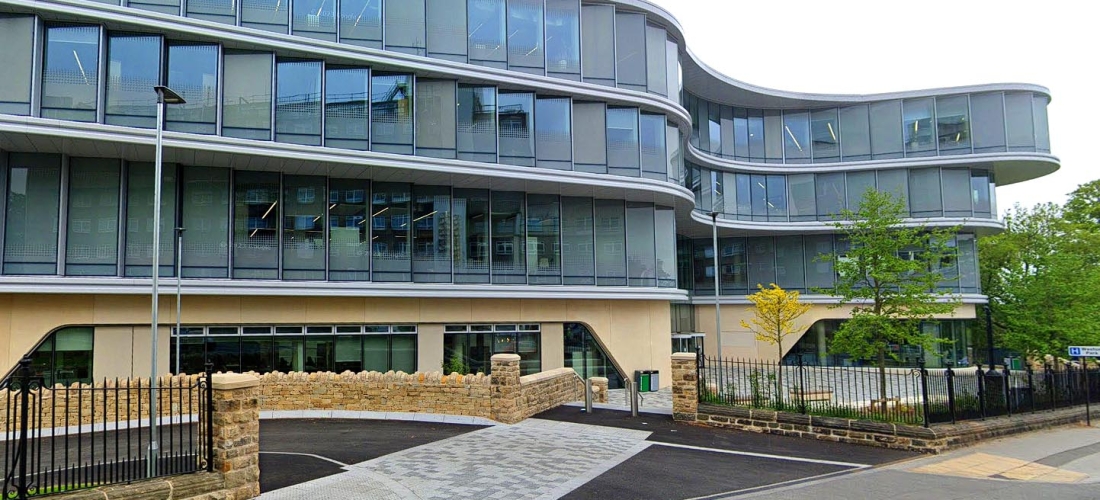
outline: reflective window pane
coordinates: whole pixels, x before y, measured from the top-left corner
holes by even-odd
[[[682,137],[678,127],[674,124],[670,122],[666,122],[666,136],[665,141],[667,160],[667,166],[668,182],[682,183],[683,157],[681,150]]]
[[[371,149],[374,151],[401,154],[412,154],[413,132],[413,86],[413,77],[409,75],[383,75],[373,74],[371,81]]]
[[[215,45],[170,44],[168,50],[168,77],[167,86],[184,98],[187,103],[167,106],[165,129],[175,131],[205,134],[215,134],[218,108],[218,70],[219,46]]]
[[[127,0],[125,5],[129,7],[172,15],[180,15],[180,0]]]
[[[535,139],[533,131],[534,123],[534,93],[511,93],[501,92],[498,96],[498,106],[500,163],[525,166],[535,166]]]
[[[789,201],[790,207],[790,220],[793,222],[810,221],[816,220],[816,208],[815,195],[814,174],[800,174],[788,176]]]
[[[716,103],[709,103],[708,108],[706,126],[707,141],[708,151],[715,155],[720,155],[722,151],[721,116],[721,111],[722,107]]]
[[[583,5],[581,18],[582,38],[582,74],[584,81],[602,85],[615,86],[616,61],[615,56],[615,7],[611,5]]]
[[[742,108],[733,108],[732,124],[733,128],[733,142],[734,146],[733,151],[734,158],[740,161],[748,161],[749,157],[749,141],[748,118],[747,111]],[[725,156],[729,156],[727,150],[724,150]]]
[[[497,161],[496,88],[489,86],[474,86],[459,84],[457,92],[456,112],[458,159],[494,163]]]
[[[292,29],[294,35],[307,37],[330,41],[336,41],[336,14],[337,2],[333,0],[296,0],[292,3],[293,9],[293,20]]]
[[[982,216],[987,217],[992,216],[990,195],[991,191],[989,171],[975,169],[971,171],[970,187],[971,193],[971,200],[975,216]]]
[[[411,200],[410,185],[403,183],[385,183],[375,182],[371,199],[371,215],[373,266],[373,280],[380,282],[411,282],[410,237],[410,208]]]
[[[833,270],[832,262],[826,257],[833,253],[833,235],[804,235],[806,285],[807,289],[812,291],[816,288],[827,288],[833,285],[835,276]]]
[[[425,10],[425,0],[403,0],[395,2],[386,2],[383,11],[385,23],[385,49],[392,51],[422,56],[426,55]]]
[[[283,255],[283,269],[282,280],[325,280],[325,209],[327,200],[326,179],[320,176],[308,176],[286,175],[283,180],[283,233],[282,237]]]
[[[181,202],[182,212],[182,226],[187,229],[183,244],[182,261],[182,277],[187,278],[228,278],[229,190],[230,169],[188,166],[184,168],[181,176],[182,188]]]
[[[573,127],[575,142],[575,171],[595,173],[607,173],[607,144],[606,109],[604,103],[584,102],[574,102],[573,109]]]
[[[535,117],[536,143],[536,166],[544,168],[553,168],[563,170],[572,170],[572,126],[571,112],[572,104],[570,98],[559,98],[539,97],[536,102]],[[662,116],[662,127],[664,120]]]
[[[817,204],[818,220],[832,220],[838,218],[839,214],[844,210],[846,201],[845,184],[845,177],[844,173],[830,173],[826,174],[816,174]]]
[[[790,139],[786,135],[782,118],[782,112],[778,110],[764,110],[763,124],[764,130],[764,142],[766,161],[770,163],[781,163],[783,159],[783,154],[784,142]]]
[[[767,188],[766,184],[767,180],[765,175],[760,175],[754,174],[750,176],[751,182],[750,190],[751,198],[751,208],[752,220],[757,221],[767,221],[769,212],[768,207]]]
[[[335,281],[370,281],[370,226],[368,222],[368,214],[370,195],[369,181],[354,179],[334,179],[329,179],[328,195],[329,267],[329,279]]]
[[[650,204],[628,203],[626,210],[627,260],[628,286],[653,287],[657,286],[656,273],[656,251],[654,238],[656,234],[654,230],[654,207]]]
[[[557,195],[542,195],[530,194],[527,201],[527,263],[529,284],[562,284],[562,277],[560,210],[560,203]]]
[[[748,239],[748,268],[748,281],[749,289],[755,289],[759,286],[767,287],[772,283],[776,283],[775,243],[773,237],[754,237]]]
[[[829,162],[836,161],[839,157],[839,131],[837,109],[813,110],[811,117],[811,129],[813,156],[815,162]]]
[[[639,139],[638,130],[638,118],[639,114],[637,108],[607,108],[607,139],[608,161],[608,174],[621,175],[636,177],[640,175]]]
[[[152,244],[154,197],[154,165],[150,163],[129,162],[127,166],[127,182],[125,256],[125,276],[149,277],[152,273]],[[174,230],[176,223],[175,209],[176,205],[177,166],[173,164],[165,164],[162,169],[161,226],[160,256],[161,276],[171,276],[175,274],[176,261],[175,256],[176,240]]]
[[[562,198],[561,234],[562,244],[563,284],[568,285],[595,285],[595,265],[593,249],[594,236],[593,229],[593,200],[589,198]]]
[[[546,71],[549,76],[578,80],[580,76],[580,5],[578,0],[546,0],[545,24],[546,38],[545,44],[546,56]]]
[[[766,161],[764,134],[764,123],[763,112],[760,110],[747,110],[748,134],[748,153],[750,161],[755,162],[762,163]]]
[[[809,163],[811,156],[811,148],[809,124],[809,112],[785,112],[783,117],[784,147],[786,162],[791,163]]]
[[[326,146],[346,149],[365,150],[369,149],[369,108],[368,91],[370,80],[370,70],[366,68],[330,68],[325,71],[325,135],[324,142]]]
[[[874,171],[853,171],[846,173],[847,208],[854,211],[858,209],[860,202],[863,198],[868,190],[874,190],[876,185],[876,176]]]
[[[428,57],[453,61],[463,63],[467,62],[467,27],[466,20],[467,0],[426,0],[426,49]]]
[[[655,230],[655,238],[657,286],[663,288],[675,288],[677,284],[677,268],[676,245],[675,212],[671,207],[656,206],[654,222]]]
[[[668,87],[667,83],[666,58],[665,49],[666,51],[667,34],[663,28],[647,24],[645,33],[646,45],[645,43],[646,57],[647,91],[666,97]]]
[[[616,41],[615,50],[617,83],[619,87],[645,92],[647,88],[646,55],[645,15],[625,12],[616,12],[615,19],[615,37]]]
[[[841,153],[843,161],[863,161],[871,159],[871,138],[869,118],[869,110],[866,104],[841,108],[839,112],[841,144]]]
[[[416,131],[417,155],[430,157],[452,159],[456,157],[456,82],[448,80],[419,80],[416,98]]]
[[[746,238],[722,238],[718,240],[719,250],[720,285],[722,294],[748,294],[748,275]],[[710,290],[714,288],[712,283]],[[711,266],[713,269],[713,260]]]
[[[1048,120],[1047,107],[1049,103],[1049,97],[1037,94],[1033,94],[1033,111],[1035,123],[1036,148],[1038,152],[1049,153],[1051,152],[1048,124]]]
[[[597,286],[627,286],[626,256],[625,249],[626,231],[625,220],[625,207],[623,201],[613,200],[595,200],[595,245],[597,280]]]
[[[935,134],[933,126],[934,102],[933,98],[922,98],[920,99],[908,99],[903,102],[904,115],[903,120],[903,129],[906,155],[910,155],[934,152],[937,147],[934,138]]]
[[[802,236],[782,236],[775,238],[776,284],[785,289],[789,290],[806,291],[804,247]]]
[[[677,41],[670,39],[666,39],[665,50],[666,61],[665,63],[666,69],[667,97],[676,102],[680,102],[681,98],[682,78],[679,60],[679,47]]]
[[[901,158],[903,149],[903,144],[901,124],[902,120],[901,101],[887,101],[872,103],[869,108],[870,115],[871,147],[872,154],[874,159]]]
[[[271,53],[251,53],[227,52],[224,56],[224,85],[222,133],[226,136],[249,139],[270,140],[272,115],[271,88],[269,84],[273,79],[273,58]]]
[[[274,370],[275,337],[269,335],[245,335],[240,338],[241,344],[241,371],[255,371],[258,373],[266,373]]]
[[[6,49],[0,52],[0,67],[5,68],[5,78],[0,79],[0,114],[30,115],[31,87],[35,41],[35,28],[36,18],[32,16],[0,16],[0,43]]]
[[[1006,92],[1004,96],[1007,131],[1007,144],[1010,151],[1035,151],[1035,133],[1032,103],[1032,94],[1024,92]]]
[[[100,26],[67,26],[63,27],[47,27],[45,37],[45,51],[42,74],[41,117],[91,122],[96,121],[98,91]]]
[[[382,0],[340,0],[339,5],[340,12],[339,26],[340,42],[373,48],[382,49]]]
[[[160,36],[111,36],[108,41],[107,85],[105,119],[108,124],[148,128],[154,128],[156,124],[156,93],[150,90],[160,83],[162,40]]]
[[[767,195],[768,217],[768,221],[787,221],[787,199],[786,176],[782,175],[767,175]]]
[[[271,172],[234,171],[235,208],[234,214],[233,277],[247,279],[278,279],[278,259],[279,219],[282,208],[278,206],[280,174]]]
[[[8,158],[3,274],[44,275],[57,274],[57,263],[60,187],[61,157],[56,155],[12,153]]]
[[[112,276],[117,274],[119,194],[120,165],[118,160],[83,158],[72,158],[70,162],[66,246],[66,262],[64,274],[72,276]]]
[[[321,95],[322,61],[278,61],[277,68],[275,121],[275,141],[307,145],[321,145]]]
[[[970,188],[970,171],[965,168],[943,168],[941,174],[944,215],[948,217],[969,217],[973,214],[972,201],[972,196]]]
[[[491,197],[491,216],[492,284],[527,284],[527,276],[525,252],[526,248],[525,224],[526,220],[524,215],[525,197],[523,192],[505,192],[493,191]]]
[[[241,0],[241,26],[280,33],[286,33],[288,29],[289,15],[289,4],[279,0]]]
[[[510,69],[541,75],[544,71],[543,32],[544,21],[543,0],[508,0],[507,4],[508,60],[508,65]]]
[[[1003,93],[985,93],[983,94],[975,94],[971,96],[971,109],[975,125],[973,132],[974,153],[1006,151]]]
[[[908,174],[906,170],[902,169],[895,169],[893,170],[882,170],[876,172],[877,189],[882,192],[888,192],[894,196],[902,200],[907,214],[909,210],[908,197]]]
[[[418,282],[451,283],[451,188],[447,186],[414,186],[414,195],[412,219],[413,231],[413,255],[412,259],[413,281]]]
[[[498,68],[506,68],[507,54],[505,48],[506,18],[505,0],[468,0],[468,41],[469,63]]]
[[[487,190],[467,189],[454,189],[453,199],[454,227],[452,231],[454,260],[454,283],[489,283],[489,194]]]
[[[665,149],[666,139],[666,117],[662,115],[643,113],[640,118],[640,143],[642,176],[648,178],[659,180],[667,180],[666,153]]]
[[[236,24],[237,7],[236,0],[189,0],[185,2],[187,17],[229,24]]]
[[[937,132],[939,139],[939,149],[942,154],[964,154],[970,152],[970,141],[969,104],[967,95],[960,96],[936,97]]]
[[[941,196],[940,172],[939,168],[926,168],[909,170],[909,183],[910,189],[909,200],[912,217],[939,217],[943,215],[943,208]]]

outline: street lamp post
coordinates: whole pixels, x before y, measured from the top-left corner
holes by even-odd
[[[158,327],[160,252],[162,187],[163,168],[162,159],[163,148],[162,141],[164,117],[166,104],[182,104],[186,102],[179,94],[164,86],[154,86],[157,97],[156,142],[155,146],[153,218],[151,316],[151,360],[150,383],[150,441],[147,459],[147,477],[155,477],[157,470],[157,460],[159,456],[157,395],[158,357]]]
[[[713,211],[708,214],[712,219],[712,241],[715,291],[714,296],[716,331],[717,353],[717,358],[721,361],[723,352],[722,347],[721,317],[720,306],[720,270],[719,266],[717,230],[717,221],[718,211]]]

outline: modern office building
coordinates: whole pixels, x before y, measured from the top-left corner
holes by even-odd
[[[988,85],[864,96],[804,94],[759,88],[721,75],[693,56],[675,19],[659,7],[636,0],[0,0],[0,249],[0,369],[31,353],[35,368],[56,382],[148,374],[150,363],[150,299],[153,251],[160,254],[159,367],[195,373],[209,360],[219,370],[436,370],[454,357],[473,370],[485,370],[492,352],[518,352],[525,373],[563,366],[615,379],[638,369],[669,370],[670,351],[702,343],[714,350],[714,272],[720,276],[725,355],[773,356],[737,325],[750,311],[744,296],[762,282],[800,290],[815,304],[795,351],[822,355],[830,329],[848,313],[812,290],[830,285],[835,273],[815,256],[844,246],[828,222],[869,186],[904,194],[912,219],[960,228],[948,287],[963,299],[955,315],[925,327],[961,341],[934,358],[951,364],[965,357],[966,321],[985,300],[978,285],[975,239],[999,230],[994,187],[1048,175],[1060,166],[1049,147],[1046,88],[1021,84]],[[155,85],[167,85],[187,101],[166,107],[162,219],[153,221]],[[718,212],[719,268],[713,265],[711,211]],[[177,272],[182,280],[182,329],[175,331]],[[154,250],[151,236],[157,223],[165,236]]]

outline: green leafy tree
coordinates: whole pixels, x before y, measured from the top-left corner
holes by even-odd
[[[941,340],[920,330],[919,321],[954,312],[959,298],[938,289],[947,279],[942,269],[956,258],[954,248],[949,245],[956,229],[934,229],[922,224],[905,224],[903,219],[907,212],[904,201],[894,194],[869,189],[863,196],[856,211],[844,210],[839,221],[833,224],[848,243],[848,249],[825,257],[834,263],[837,276],[834,287],[825,291],[841,299],[835,307],[852,304],[851,318],[841,324],[833,339],[830,349],[833,353],[846,354],[858,359],[873,360],[879,369],[881,403],[886,404],[886,365],[890,344],[909,344],[931,349]]]
[[[457,374],[464,375],[469,373],[469,368],[464,359],[462,353],[456,350],[448,360],[443,362],[442,367],[444,375]]]

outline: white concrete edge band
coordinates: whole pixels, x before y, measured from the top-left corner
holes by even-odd
[[[751,452],[720,449],[680,444],[655,441],[653,445],[702,451],[767,459],[819,464],[861,469],[862,468],[871,468],[872,464],[867,464],[798,457]]]

